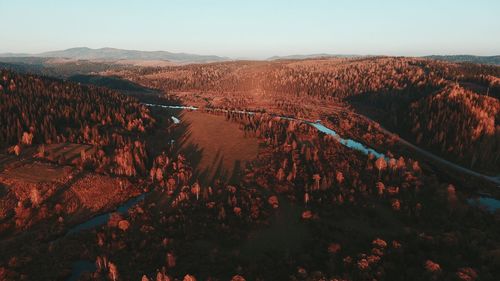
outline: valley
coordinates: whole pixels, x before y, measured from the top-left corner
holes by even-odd
[[[500,16],[500,1],[292,0],[82,1],[0,0],[0,238],[0,281],[456,281],[500,281]]]
[[[221,62],[172,66],[115,66],[110,70],[96,69],[90,78],[72,75],[59,79],[2,70],[0,83],[1,119],[0,141],[3,149],[0,159],[0,277],[5,280],[189,280],[322,280],[395,280],[454,279],[464,275],[493,281],[498,274],[498,202],[499,142],[498,67],[440,62],[415,58],[370,57],[359,58]],[[488,95],[469,86],[472,82],[488,89]],[[461,73],[467,87],[450,79]],[[450,128],[448,119],[433,112],[442,112],[458,125]]]

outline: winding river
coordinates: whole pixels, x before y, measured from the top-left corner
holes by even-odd
[[[361,152],[366,155],[371,154],[377,158],[382,157],[387,158],[384,154],[380,153],[373,149],[361,143],[351,139],[345,139],[341,137],[333,130],[325,126],[318,121],[317,122],[313,122],[306,120],[282,116],[275,116],[277,117],[289,120],[293,120],[306,123],[321,132],[335,137],[339,142],[341,144],[347,147]],[[117,212],[125,215],[129,209],[136,204],[144,199],[147,193],[142,194],[129,200],[122,205],[118,207],[115,211],[106,213],[95,217],[70,229],[67,234],[68,235],[100,226],[106,224],[110,216],[113,212]],[[491,212],[494,212],[500,208],[500,200],[487,196],[482,195],[476,198],[468,199],[469,204],[483,208]],[[68,281],[77,280],[83,272],[95,271],[95,264],[89,261],[79,260],[73,263],[73,264],[72,274],[68,280]],[[159,107],[169,109],[173,109],[198,110],[199,108],[193,106],[171,105],[149,104],[145,103],[146,106],[155,107]],[[228,110],[220,109],[217,111],[250,114],[256,114],[255,112],[235,110]],[[174,124],[178,124],[182,121],[174,116],[170,116]]]
[[[92,229],[98,226],[103,225],[107,223],[111,214],[116,212],[125,215],[129,209],[139,202],[143,200],[147,193],[142,194],[130,199],[116,209],[115,211],[96,216],[85,222],[80,224],[73,227],[68,231],[66,235],[71,235],[71,234],[85,230]]]
[[[374,155],[377,158],[381,157],[385,157],[385,155],[376,151],[373,149],[366,146],[359,142],[355,141],[351,139],[346,139],[342,138],[333,130],[325,126],[318,121],[317,122],[313,122],[306,120],[288,117],[282,116],[275,116],[283,119],[292,120],[306,123],[307,124],[326,134],[333,136],[338,139],[341,144],[352,149],[359,151],[367,155],[370,154]],[[194,110],[198,110],[199,108],[192,106],[168,105],[150,104],[146,103],[145,106],[155,107],[159,107],[169,109],[179,109]],[[217,109],[217,111],[226,112],[230,112],[248,114],[256,114],[256,112],[236,110]],[[179,119],[173,116],[171,117],[175,124],[181,123]]]
[[[86,260],[79,260],[72,263],[72,272],[71,276],[66,280],[68,281],[77,281],[84,272],[93,272],[97,270],[96,264],[93,262]]]
[[[299,121],[307,124],[326,134],[333,136],[343,145],[347,147],[361,152],[367,155],[371,154],[378,158],[382,157],[387,158],[383,153],[380,153],[373,149],[357,141],[350,139],[345,139],[339,136],[337,132],[323,125],[320,121],[312,122],[307,120],[281,116],[275,116],[283,119]],[[468,199],[469,204],[483,208],[489,211],[494,212],[500,208],[500,200],[494,198],[490,196],[482,195],[478,197]],[[176,109],[197,110],[200,108],[192,106],[170,105],[150,104],[146,103],[145,106],[158,107],[169,109]],[[249,114],[257,114],[254,112],[249,111],[233,110],[217,109],[218,111],[227,112],[231,112]],[[459,165],[457,165],[441,158],[435,155],[431,154],[433,159],[438,159],[443,163],[452,165],[453,168]],[[176,124],[180,123],[180,120],[173,116],[172,118]],[[425,155],[427,156],[431,153],[425,151]],[[424,151],[418,147],[418,152]],[[463,171],[468,169],[460,167]],[[392,134],[386,130],[386,133]],[[482,176],[482,177],[491,178],[491,177]],[[478,174],[475,171],[474,174]]]
[[[99,226],[103,225],[107,223],[112,213],[117,212],[123,215],[126,215],[128,210],[136,204],[144,199],[149,192],[140,195],[136,197],[130,199],[116,209],[115,211],[96,216],[80,224],[75,226],[68,231],[65,235],[70,235],[85,230],[92,229]],[[93,272],[96,270],[96,266],[94,262],[86,260],[78,260],[72,263],[72,269],[71,274],[67,281],[74,281],[79,279],[81,275],[85,272]]]

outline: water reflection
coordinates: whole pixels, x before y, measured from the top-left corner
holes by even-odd
[[[78,260],[73,263],[72,268],[72,272],[71,276],[66,280],[69,281],[74,281],[79,280],[80,276],[85,272],[93,272],[97,269],[95,263],[85,260]]]
[[[468,199],[468,202],[472,205],[478,206],[482,207],[491,212],[495,212],[496,210],[500,209],[500,200],[495,199],[495,198],[484,196],[480,196],[480,197]]]
[[[359,151],[367,155],[372,154],[377,158],[381,157],[385,157],[385,155],[374,150],[356,141],[349,139],[344,139],[339,136],[335,131],[323,125],[319,119],[315,122],[311,122],[294,118],[283,116],[277,116],[277,117],[288,120],[292,120],[306,123],[314,127],[318,130],[326,134],[331,135],[337,138],[341,144],[345,146]],[[171,105],[165,105],[153,104],[145,103],[146,106],[159,107],[171,109],[179,109],[198,110],[198,108],[193,106]],[[255,112],[247,111],[236,110],[216,109],[208,109],[213,111],[228,112],[238,113],[245,114],[255,114]],[[172,116],[172,120],[176,124],[180,123],[180,120]]]
[[[339,136],[335,131],[329,128],[325,127],[325,126],[318,122],[312,123],[313,122],[308,122],[308,124],[314,127],[320,131],[326,134],[331,135],[337,138],[341,144],[345,146],[359,151],[365,154],[373,154],[376,158],[385,157],[385,155],[374,150],[358,142],[351,139],[344,139]]]
[[[103,225],[107,223],[112,212],[110,212],[97,216],[96,216],[91,219],[72,228],[68,231],[67,235],[78,232],[84,230],[91,229],[95,227]],[[147,193],[145,193],[129,200],[122,205],[117,208],[116,211],[121,214],[125,214],[130,208],[140,201],[143,200]]]
[[[174,116],[171,116],[172,121],[173,119],[174,124],[179,124],[180,122],[180,120]]]
[[[314,127],[318,130],[326,134],[333,136],[340,141],[339,143],[349,148],[354,149],[363,153],[367,155],[370,154],[374,155],[377,158],[383,157],[388,160],[384,154],[380,153],[373,149],[366,146],[361,143],[351,139],[346,139],[342,138],[333,130],[321,124],[321,119],[314,122],[283,116],[275,116],[283,119],[304,122]],[[483,206],[488,210],[493,212],[500,208],[500,200],[495,199],[491,197],[486,196],[482,196],[475,199],[468,199],[469,203],[474,205]],[[151,106],[174,109],[179,109],[198,110],[198,108],[192,106],[170,105],[146,104],[144,105]],[[214,109],[210,109],[214,111],[229,112],[248,114],[255,114],[255,112],[247,111],[236,110]]]

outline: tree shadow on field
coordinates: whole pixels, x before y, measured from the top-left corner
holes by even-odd
[[[241,178],[242,166],[242,160],[238,159],[232,161],[233,155],[227,155],[227,149],[225,150],[223,146],[229,144],[219,143],[215,140],[212,141],[211,135],[220,133],[216,131],[203,135],[203,140],[196,139],[201,135],[199,131],[195,133],[193,130],[199,130],[199,127],[195,129],[190,118],[186,118],[186,114],[191,114],[185,110],[171,110],[167,109],[166,111],[180,119],[180,123],[175,125],[170,136],[174,141],[175,145],[174,150],[175,153],[180,153],[186,157],[193,169],[193,180],[205,185],[209,185],[218,180],[224,183],[238,184]],[[207,115],[210,113],[202,113]]]

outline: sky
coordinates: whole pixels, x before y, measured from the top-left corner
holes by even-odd
[[[89,0],[0,0],[0,52],[35,53],[83,46],[93,48],[109,47],[150,51],[156,50],[225,56],[233,58],[265,58],[276,55],[327,53],[331,54],[394,55],[414,56],[440,54],[500,55],[500,1],[496,0],[343,0],[245,0]]]

